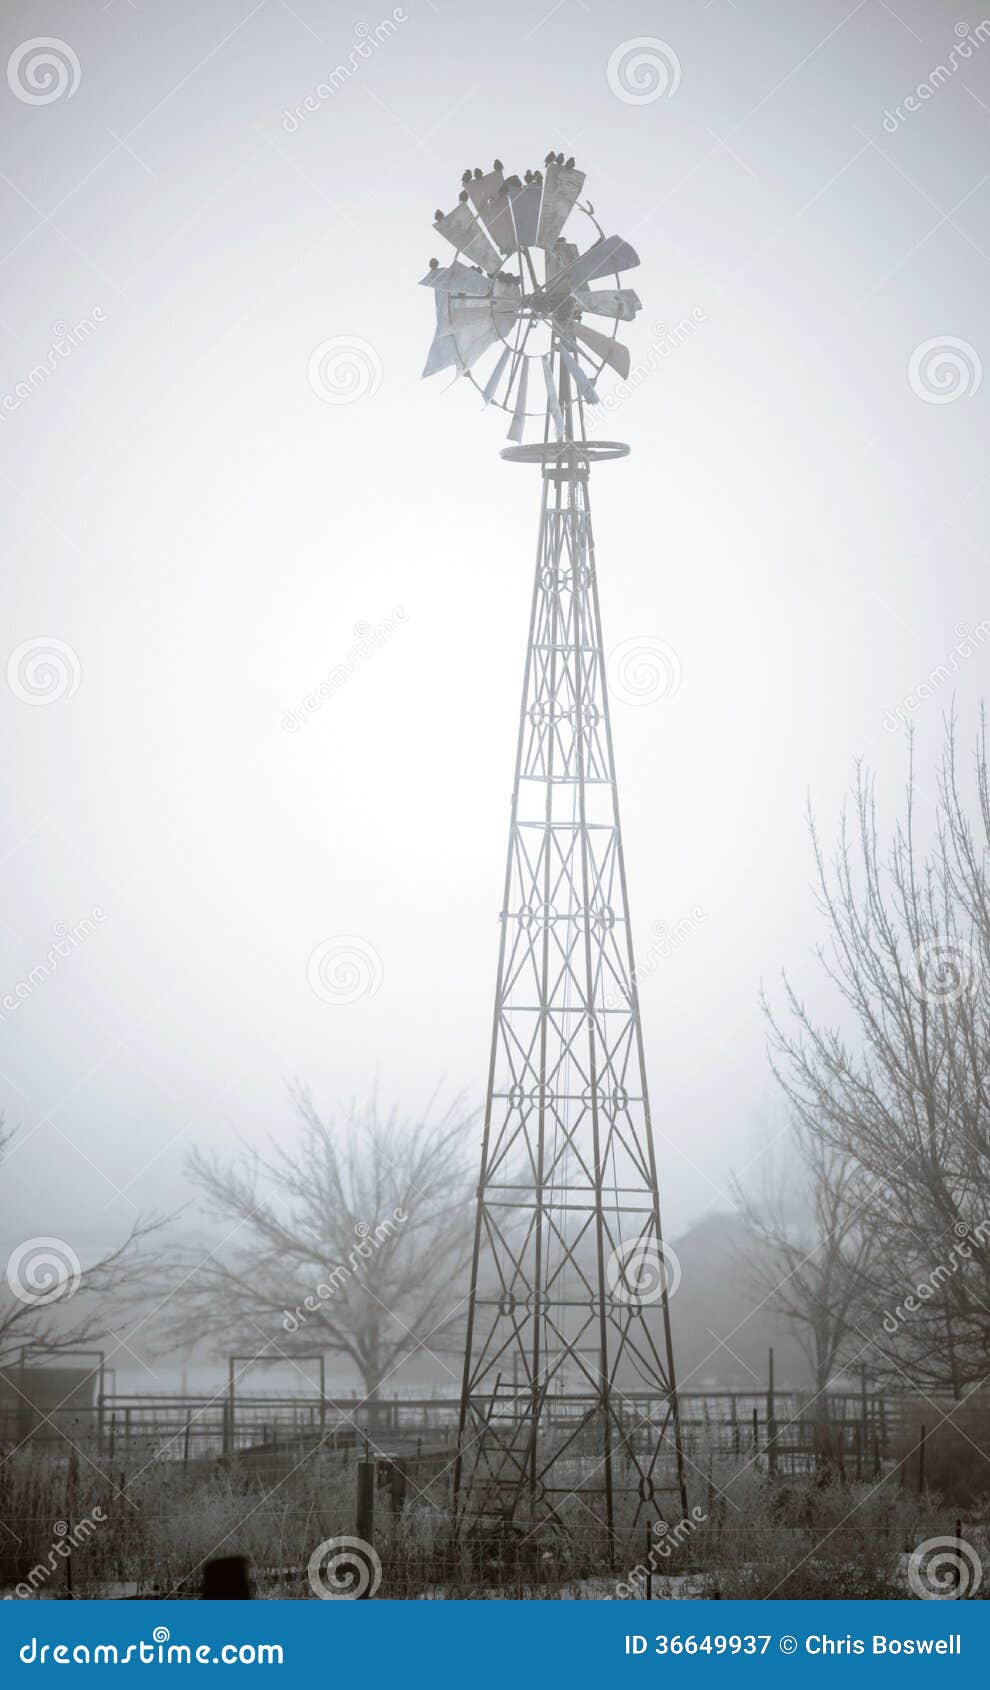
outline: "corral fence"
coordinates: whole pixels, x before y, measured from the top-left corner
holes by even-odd
[[[0,1407],[0,1440],[6,1447],[31,1441],[94,1444],[107,1461],[153,1458],[190,1464],[253,1453],[288,1454],[318,1445],[330,1450],[372,1450],[385,1454],[454,1449],[460,1404],[454,1399],[397,1396],[373,1401],[355,1397],[255,1395],[158,1395],[105,1393],[89,1404],[51,1402],[40,1412],[30,1404]],[[775,1473],[806,1473],[826,1458],[852,1478],[878,1473],[896,1457],[904,1427],[917,1421],[917,1402],[904,1394],[849,1391],[816,1396],[806,1391],[754,1392],[712,1391],[679,1393],[680,1419],[685,1456],[693,1463],[756,1457]],[[614,1405],[623,1430],[619,1442],[638,1454],[648,1452],[667,1416],[666,1400],[654,1394],[624,1391]],[[566,1436],[569,1425],[584,1417],[592,1398],[577,1394],[543,1401],[550,1425]],[[929,1428],[955,1407],[948,1398],[943,1405],[932,1401]],[[588,1426],[585,1437],[593,1443],[596,1428]]]
[[[49,1365],[25,1352],[19,1368],[0,1369],[0,1445],[8,1449],[33,1443],[86,1447],[105,1464],[180,1463],[183,1467],[236,1461],[280,1474],[313,1450],[432,1460],[439,1472],[453,1461],[460,1407],[453,1397],[400,1394],[370,1398],[327,1394],[322,1354],[299,1358],[318,1367],[312,1389],[285,1394],[243,1390],[245,1374],[265,1358],[231,1356],[226,1385],[212,1393],[126,1394],[113,1389],[100,1352],[80,1352],[77,1366]],[[765,1385],[749,1390],[682,1390],[678,1397],[684,1457],[694,1470],[751,1464],[773,1476],[834,1470],[841,1479],[870,1479],[899,1466],[905,1485],[943,1484],[956,1445],[986,1449],[990,1468],[990,1397],[978,1393],[963,1400],[876,1388],[863,1372],[855,1384],[821,1393],[776,1388],[771,1349]],[[619,1453],[648,1457],[670,1415],[666,1398],[645,1391],[617,1389],[611,1401],[622,1432],[615,1445]],[[585,1391],[542,1398],[550,1432],[573,1441],[575,1454],[594,1456],[601,1436],[593,1421],[581,1428],[594,1399]]]

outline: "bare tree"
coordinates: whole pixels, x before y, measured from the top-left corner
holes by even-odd
[[[986,879],[990,850],[990,792],[984,719],[973,756],[976,798],[972,820],[962,795],[953,722],[948,724],[927,846],[919,846],[912,754],[903,809],[886,854],[882,852],[873,781],[858,769],[851,813],[844,811],[837,850],[828,862],[811,820],[817,872],[817,899],[831,938],[818,956],[839,997],[842,1022],[823,1024],[811,1013],[785,975],[785,1014],[769,1011],[775,1069],[802,1129],[857,1165],[871,1186],[870,1222],[880,1246],[870,1264],[873,1307],[862,1334],[878,1364],[900,1379],[957,1391],[985,1377],[990,1367],[990,899]]]
[[[786,1162],[763,1160],[760,1183],[755,1189],[733,1179],[733,1192],[753,1247],[746,1252],[745,1265],[762,1304],[790,1324],[808,1362],[817,1398],[821,1398],[843,1368],[863,1348],[857,1326],[879,1242],[870,1224],[871,1186],[857,1162],[798,1120],[792,1126]]]
[[[450,1344],[462,1318],[466,1299],[464,1276],[471,1240],[471,1182],[468,1169],[471,1118],[458,1100],[437,1119],[380,1115],[376,1101],[348,1110],[341,1124],[321,1119],[304,1087],[292,1088],[302,1127],[296,1140],[288,1145],[272,1141],[265,1152],[245,1147],[232,1159],[195,1152],[187,1166],[209,1212],[221,1223],[221,1239],[209,1253],[189,1252],[179,1267],[178,1312],[168,1325],[171,1343],[222,1336],[224,1350],[274,1358],[315,1351],[345,1355],[359,1372],[369,1401],[401,1362],[420,1349],[435,1353]]]
[[[154,1271],[155,1257],[147,1248],[149,1239],[167,1224],[167,1218],[137,1219],[119,1245],[88,1265],[82,1265],[70,1242],[46,1237],[29,1238],[17,1242],[8,1256],[4,1278],[0,1283],[0,1368],[9,1367],[25,1350],[50,1356],[100,1344],[115,1337],[114,1325],[122,1318],[144,1280]],[[17,1135],[0,1120],[0,1163],[4,1160]]]

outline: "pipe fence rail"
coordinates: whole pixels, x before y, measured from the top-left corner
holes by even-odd
[[[43,1412],[29,1404],[0,1407],[0,1442],[7,1448],[30,1441],[57,1445],[64,1441],[96,1447],[109,1464],[139,1455],[188,1464],[250,1454],[271,1455],[320,1447],[332,1450],[360,1450],[366,1445],[377,1454],[454,1448],[460,1407],[456,1399],[396,1396],[371,1400],[354,1396],[249,1394],[225,1391],[207,1395],[156,1395],[106,1393],[90,1406],[67,1405]],[[719,1458],[756,1459],[773,1472],[807,1472],[825,1457],[861,1477],[880,1472],[893,1457],[904,1399],[896,1394],[851,1389],[820,1394],[762,1389],[747,1391],[717,1390],[679,1393],[681,1433],[687,1459],[699,1463]],[[655,1443],[669,1412],[667,1400],[653,1393],[629,1391],[616,1398],[616,1411],[628,1451],[641,1454]],[[545,1400],[550,1425],[564,1437],[587,1413],[592,1396],[577,1393]]]

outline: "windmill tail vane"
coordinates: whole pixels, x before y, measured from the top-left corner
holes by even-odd
[[[687,1505],[669,1310],[677,1266],[661,1232],[659,1186],[627,895],[589,495],[590,464],[627,454],[626,445],[586,438],[585,408],[598,404],[597,381],[605,368],[627,377],[630,357],[617,332],[641,307],[621,276],[640,261],[625,239],[604,233],[582,196],[585,178],[572,159],[550,152],[542,169],[506,177],[503,166],[465,171],[454,210],[436,213],[434,228],[455,250],[448,265],[433,259],[422,283],[434,289],[437,322],[423,375],[451,369],[510,418],[504,458],[543,466],[539,542],[528,638],[504,882],[454,1477],[455,1518],[472,1540],[524,1543],[538,1529],[578,1537],[593,1523],[613,1552],[643,1524]],[[573,217],[595,238],[570,241],[563,232]]]

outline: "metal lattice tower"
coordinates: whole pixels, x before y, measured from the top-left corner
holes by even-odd
[[[615,333],[640,308],[636,293],[619,286],[619,273],[639,263],[627,242],[603,235],[590,207],[577,205],[585,177],[560,155],[549,155],[542,173],[465,172],[459,204],[434,225],[458,250],[445,270],[434,261],[424,282],[436,290],[437,330],[424,375],[450,366],[512,417],[505,458],[542,467],[542,505],[513,791],[473,1256],[454,1489],[457,1518],[478,1526],[588,1525],[588,1513],[615,1539],[664,1509],[665,1491],[686,1505],[668,1306],[670,1257],[664,1251],[618,806],[589,498],[591,463],[626,455],[628,447],[588,436],[585,409],[599,402],[595,382],[606,365],[627,376],[630,358]],[[561,237],[564,222],[576,205],[591,221],[599,237],[584,254]],[[583,326],[588,312],[611,318],[611,337]],[[527,418],[538,417],[543,439],[525,444]],[[495,360],[484,381],[473,370],[491,349]],[[541,403],[527,410],[534,366]],[[614,276],[615,288],[591,290],[590,280]]]

